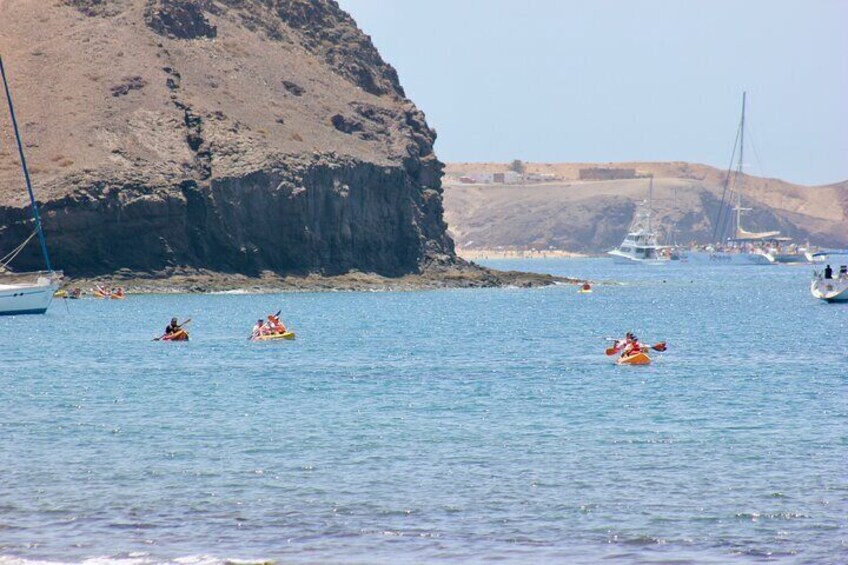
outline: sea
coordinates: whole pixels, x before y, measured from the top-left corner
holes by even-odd
[[[491,267],[552,273],[598,281],[592,294],[578,294],[576,286],[388,292],[340,292],[268,294],[134,295],[123,301],[56,300],[46,315],[0,318],[0,565],[71,563],[128,565],[526,563],[688,564],[693,563],[848,563],[848,305],[826,304],[809,295],[810,266],[618,266],[606,259],[490,260]],[[604,353],[609,341],[631,330],[645,343],[668,342],[649,367],[621,367]],[[294,341],[254,343],[246,339],[257,318],[278,311],[298,336]],[[172,316],[191,319],[189,343],[152,342]]]

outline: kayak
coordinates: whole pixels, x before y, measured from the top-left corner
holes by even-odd
[[[174,333],[166,335],[160,339],[162,341],[189,341],[189,334],[184,330],[179,330]]]
[[[279,339],[288,340],[295,340],[295,333],[291,331],[288,331],[284,333],[269,334],[257,336],[250,339],[253,341],[260,341],[281,340]]]
[[[647,365],[651,363],[651,358],[647,354],[643,352],[639,352],[625,357],[621,357],[615,362],[619,365]]]
[[[587,294],[592,293],[592,290],[590,289],[582,289],[578,290],[578,293],[583,294]]]

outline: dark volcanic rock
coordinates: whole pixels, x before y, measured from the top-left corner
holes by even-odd
[[[290,93],[295,96],[301,96],[305,92],[304,88],[293,82],[288,80],[283,80],[283,85],[286,90]]]
[[[146,11],[145,18],[148,26],[155,32],[161,35],[178,39],[213,38],[217,36],[217,27],[210,24],[206,17],[202,5],[206,3],[195,0],[152,0]]]

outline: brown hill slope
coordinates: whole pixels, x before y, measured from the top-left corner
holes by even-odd
[[[56,266],[76,274],[98,274],[118,269],[157,270],[186,266],[250,273],[262,271],[339,273],[354,269],[392,275],[414,272],[430,261],[452,261],[454,250],[443,223],[440,180],[442,167],[431,149],[435,136],[419,110],[405,96],[396,75],[351,18],[332,0],[71,0],[39,3],[22,0],[0,0],[0,50],[8,71],[37,194],[44,203],[45,228]],[[23,182],[4,104],[0,125],[0,249],[11,249],[31,232]],[[31,245],[14,266],[19,269],[39,267],[37,247]]]
[[[460,184],[457,179],[464,174],[505,171],[506,164],[453,163],[446,166],[445,210],[450,230],[460,247],[482,249],[509,247],[521,249],[550,247],[578,252],[602,252],[621,242],[632,219],[636,204],[647,197],[648,179],[579,181],[579,169],[589,167],[633,168],[641,175],[654,175],[655,216],[664,235],[673,225],[679,243],[711,241],[725,172],[705,165],[682,163],[552,164],[527,164],[527,172],[555,174],[560,180],[538,184],[512,185],[494,185]],[[753,231],[777,229],[799,241],[808,241],[825,246],[848,246],[848,182],[818,187],[799,186],[775,179],[746,176],[744,184],[745,202],[755,210],[745,215],[745,228]]]

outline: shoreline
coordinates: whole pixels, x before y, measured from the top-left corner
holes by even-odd
[[[76,287],[88,294],[96,284],[107,288],[122,287],[126,294],[204,294],[211,293],[266,294],[286,292],[366,292],[411,291],[462,288],[532,288],[583,283],[583,279],[575,279],[545,274],[515,271],[502,271],[480,266],[470,262],[461,261],[451,266],[432,266],[419,273],[393,277],[355,271],[337,275],[283,275],[271,272],[264,272],[255,277],[234,273],[224,273],[199,269],[182,269],[167,273],[148,273],[122,272],[93,277],[65,278],[61,287],[65,290]]]
[[[471,261],[498,259],[534,259],[565,258],[572,259],[593,257],[594,255],[580,253],[561,250],[546,250],[542,251],[530,250],[488,249],[457,249],[457,255],[463,259]]]

